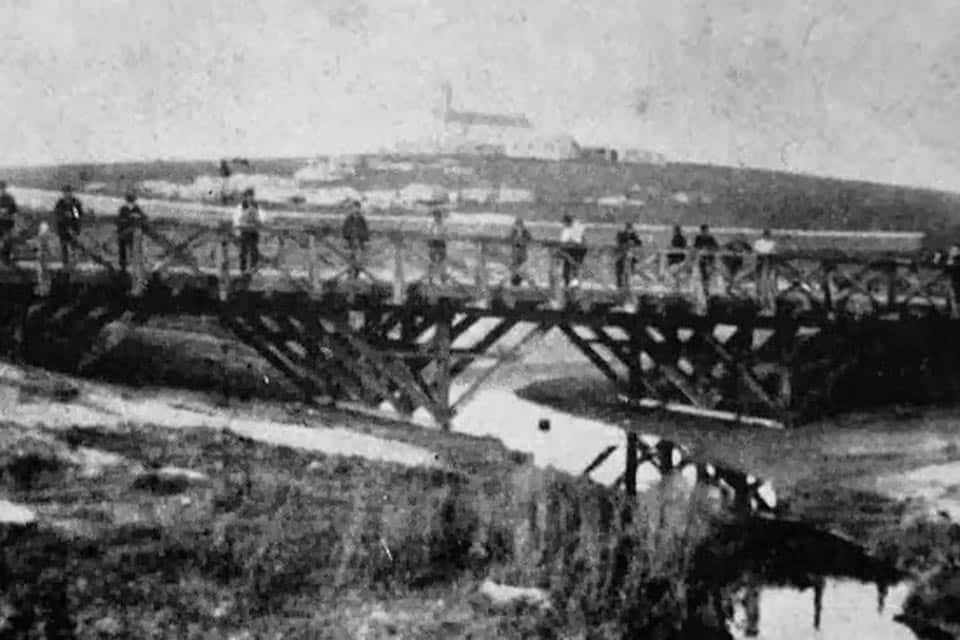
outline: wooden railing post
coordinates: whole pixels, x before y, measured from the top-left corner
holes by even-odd
[[[760,283],[759,281],[760,288],[763,292],[761,298],[762,303],[764,308],[774,313],[776,312],[777,287],[778,259],[773,255],[768,255],[763,258],[764,264],[761,270]]]
[[[319,293],[321,289],[321,284],[319,281],[318,251],[316,237],[311,231],[308,236],[308,279],[311,292],[315,294]]]
[[[138,223],[132,230],[131,255],[131,295],[138,297],[143,295],[146,285],[145,271],[146,271],[143,247],[143,232],[141,227]]]
[[[393,301],[397,306],[403,304],[405,297],[405,285],[404,262],[405,253],[404,248],[403,239],[400,234],[394,234],[392,240],[394,251]]]
[[[218,251],[218,270],[219,276],[218,280],[219,288],[219,296],[221,301],[226,301],[229,297],[231,289],[231,280],[229,262],[229,236],[225,233],[220,235],[220,239]]]
[[[479,293],[479,299],[485,301],[489,299],[488,284],[488,268],[487,264],[488,260],[489,247],[487,242],[481,240],[479,243],[479,250],[475,274],[475,285]]]
[[[562,251],[555,250],[551,250],[550,260],[551,270],[551,287],[554,301],[559,308],[563,308],[566,304],[566,284],[563,277],[564,262],[567,258]],[[556,273],[559,268],[560,274]]]

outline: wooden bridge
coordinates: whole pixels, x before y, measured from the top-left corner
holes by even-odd
[[[580,271],[567,283],[562,276],[571,248],[550,239],[530,242],[527,261],[518,265],[504,227],[501,233],[450,231],[444,260],[431,261],[424,232],[403,227],[375,229],[365,251],[352,254],[344,245],[338,224],[301,222],[268,225],[260,235],[262,258],[256,268],[240,272],[236,237],[219,219],[155,217],[135,230],[128,274],[119,269],[113,217],[96,217],[71,241],[74,264],[60,264],[58,237],[39,234],[35,219],[16,234],[13,266],[0,267],[0,318],[8,348],[34,360],[53,350],[61,361],[78,362],[105,324],[120,318],[139,323],[155,315],[212,315],[302,389],[306,398],[329,397],[353,405],[387,409],[409,416],[420,408],[443,426],[496,370],[550,330],[558,330],[613,384],[622,399],[635,405],[780,426],[831,411],[839,384],[856,371],[887,357],[892,368],[917,365],[932,375],[950,377],[957,360],[957,302],[946,270],[920,253],[797,251],[762,257],[746,252],[669,252],[646,246],[628,256],[621,255],[612,241],[589,241]],[[491,363],[459,398],[451,398],[451,382],[481,359]],[[617,282],[617,260],[629,263],[628,277]],[[916,343],[893,338],[906,330]],[[897,345],[909,352],[889,355]]]

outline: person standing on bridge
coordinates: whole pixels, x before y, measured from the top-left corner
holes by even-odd
[[[362,212],[362,206],[360,200],[351,200],[350,209],[343,223],[342,233],[349,255],[351,277],[355,279],[359,276],[360,267],[363,262],[363,257],[369,237],[369,231],[367,222]]]
[[[243,193],[241,202],[235,211],[233,222],[234,229],[239,238],[240,252],[240,267],[242,272],[246,273],[248,269],[256,269],[260,261],[259,246],[259,235],[265,220],[260,207],[254,198],[254,192],[253,188],[247,188]]]
[[[622,230],[616,234],[616,250],[615,273],[617,288],[621,290],[627,289],[637,261],[636,252],[642,246],[642,242],[632,222],[627,222]]]
[[[753,250],[757,257],[757,266],[758,292],[764,301],[773,290],[771,279],[772,261],[772,257],[776,252],[777,248],[777,244],[772,236],[771,229],[767,228],[763,230],[761,237],[756,240],[753,245]]]
[[[682,231],[680,225],[673,226],[673,233],[670,244],[672,251],[668,253],[667,262],[669,266],[672,266],[683,263],[686,257],[687,244],[687,240]]]
[[[447,229],[444,220],[444,213],[442,209],[436,208],[432,211],[433,219],[428,228],[428,246],[430,265],[429,280],[433,281],[435,276],[439,274],[441,282],[446,283],[447,279],[446,269],[447,245]]]
[[[13,233],[15,226],[15,218],[18,212],[18,208],[15,200],[11,194],[7,191],[7,185],[5,181],[0,181],[0,260],[7,266],[12,265]]]
[[[528,249],[533,237],[520,216],[516,217],[510,234],[511,250],[511,285],[515,287],[519,286],[524,280],[523,268],[528,258]]]
[[[61,248],[61,253],[63,269],[69,268],[70,254],[70,246],[75,240],[79,234],[84,213],[82,205],[75,196],[71,185],[64,185],[62,195],[54,207],[54,221]]]
[[[119,266],[122,271],[127,272],[128,256],[132,251],[135,230],[142,225],[145,220],[145,215],[137,203],[136,195],[132,190],[127,192],[124,204],[119,208],[116,221]]]
[[[700,253],[699,264],[699,268],[705,297],[709,297],[709,288],[710,280],[713,274],[715,263],[715,253],[719,248],[718,242],[712,234],[707,224],[702,224],[700,228],[700,232],[696,237],[694,241],[694,248]]]
[[[565,287],[578,286],[580,269],[585,257],[584,236],[585,230],[584,226],[569,215],[565,215],[563,219],[564,224],[560,240],[563,245],[561,252],[563,259],[563,279]]]

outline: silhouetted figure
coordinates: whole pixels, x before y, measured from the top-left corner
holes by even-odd
[[[259,250],[259,236],[264,220],[261,208],[254,198],[254,190],[249,188],[244,191],[241,203],[237,207],[233,221],[234,228],[239,237],[240,251],[240,267],[242,272],[247,272],[248,268],[254,269],[258,266],[260,257]]]
[[[757,257],[757,265],[758,291],[762,297],[766,297],[773,288],[771,285],[772,267],[772,256],[777,252],[777,243],[773,238],[770,229],[764,229],[760,238],[755,241],[753,245],[753,250]]]
[[[714,236],[710,232],[709,226],[703,223],[700,228],[700,233],[695,237],[694,244],[694,248],[701,254],[698,262],[705,295],[709,290],[709,283],[713,270],[715,257],[713,254],[720,248]]]
[[[119,266],[123,272],[127,270],[129,252],[132,252],[135,229],[141,226],[145,219],[145,215],[137,203],[136,193],[129,191],[126,195],[124,204],[119,208],[116,221]]]
[[[531,234],[520,217],[516,217],[510,234],[511,250],[511,282],[512,286],[519,286],[523,280],[522,270],[528,259],[528,248],[532,238]]]
[[[16,202],[12,195],[7,190],[7,185],[5,181],[0,181],[0,260],[6,265],[12,264],[13,235],[18,209]]]
[[[342,234],[349,253],[352,278],[359,277],[360,267],[369,237],[369,232],[367,222],[362,212],[362,205],[357,199],[350,202],[350,209],[343,223]]]
[[[578,286],[580,269],[586,254],[586,249],[583,245],[585,229],[582,224],[575,220],[569,215],[565,215],[563,219],[564,225],[561,235],[563,266],[563,279],[565,287]]]
[[[615,275],[618,289],[626,289],[629,284],[630,277],[634,272],[637,259],[636,252],[642,245],[642,241],[636,231],[633,223],[629,222],[616,235],[616,248]]]
[[[430,276],[431,282],[438,273],[441,281],[445,283],[447,279],[445,264],[447,254],[446,250],[447,246],[447,231],[442,210],[438,208],[433,210],[433,219],[428,229],[428,248],[430,263]]]
[[[686,238],[683,234],[681,227],[676,224],[673,229],[673,233],[670,244],[671,249],[677,250],[669,252],[667,261],[670,266],[682,263],[684,261],[688,244]]]
[[[74,195],[72,185],[64,185],[62,194],[54,206],[54,221],[57,234],[60,242],[63,267],[68,268],[70,257],[70,246],[79,234],[84,214],[82,204]]]

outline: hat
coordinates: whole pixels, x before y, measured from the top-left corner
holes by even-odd
[[[125,199],[129,202],[133,202],[136,198],[137,197],[135,192],[132,189],[127,191],[125,195]]]
[[[71,192],[73,191],[73,187],[69,184],[65,184],[62,188],[62,191],[67,192]]]
[[[254,189],[251,187],[247,187],[243,192],[243,196],[253,196],[254,194]]]

